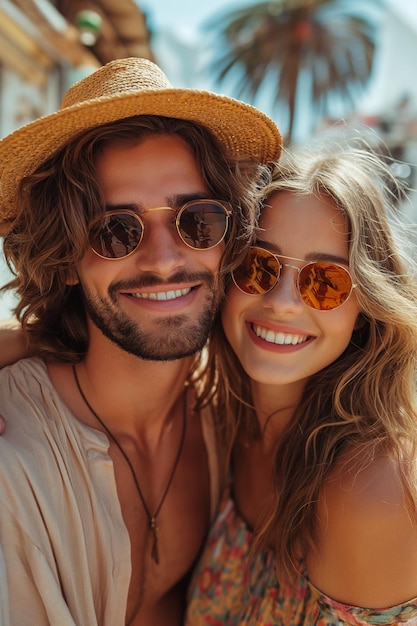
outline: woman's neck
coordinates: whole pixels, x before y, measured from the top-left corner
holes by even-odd
[[[297,407],[300,401],[305,381],[297,381],[296,383],[285,385],[264,385],[255,381],[251,381],[252,396],[262,437],[262,443],[266,454],[276,448],[277,443],[290,422]]]

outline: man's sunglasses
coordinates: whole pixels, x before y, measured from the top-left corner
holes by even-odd
[[[210,249],[220,244],[226,236],[232,211],[220,201],[204,199],[191,201],[175,209],[170,207],[159,207],[146,210],[141,215],[155,211],[166,210],[175,211],[175,225],[182,242],[192,249]],[[97,255],[105,259],[120,259],[128,256],[136,250],[142,241],[145,225],[141,216],[128,209],[110,211],[97,218],[89,226],[89,242],[92,249]]]
[[[337,308],[347,301],[355,285],[349,272],[345,267],[336,263],[328,262],[307,262],[301,268],[289,263],[281,263],[280,258],[295,261],[303,261],[292,257],[278,256],[265,249],[258,247],[251,247],[241,265],[231,273],[235,285],[244,293],[250,295],[265,295],[279,283],[282,267],[290,267],[298,271],[296,283],[298,293],[304,302],[310,307],[316,310],[327,311]]]

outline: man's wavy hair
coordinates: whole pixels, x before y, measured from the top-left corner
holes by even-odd
[[[275,546],[278,576],[294,577],[299,555],[315,545],[315,524],[316,504],[322,488],[337,460],[347,448],[356,450],[358,467],[367,465],[378,452],[393,455],[404,470],[404,485],[412,506],[416,509],[417,497],[415,466],[417,434],[416,386],[417,342],[417,300],[416,261],[409,257],[405,238],[404,247],[394,232],[405,228],[398,215],[396,183],[389,167],[378,156],[361,147],[320,147],[319,150],[285,156],[281,165],[277,165],[271,182],[265,189],[265,206],[270,197],[283,191],[301,195],[331,198],[348,219],[350,231],[349,268],[356,286],[355,291],[361,314],[348,346],[335,362],[310,377],[291,422],[278,443],[274,464],[275,492],[265,516],[264,524],[255,542],[256,547]],[[218,371],[218,432],[222,432],[230,453],[237,432],[250,439],[261,437],[250,391],[250,381],[228,343],[218,318],[212,339],[209,365]]]
[[[88,249],[88,226],[92,219],[104,212],[104,201],[96,179],[95,165],[99,154],[109,145],[132,146],[150,136],[173,135],[179,137],[188,144],[198,163],[210,197],[228,202],[232,206],[233,214],[220,269],[221,273],[228,272],[233,264],[239,261],[251,236],[258,205],[258,185],[268,174],[268,170],[251,161],[236,161],[229,158],[208,130],[189,121],[153,116],[138,116],[94,128],[75,138],[20,183],[16,219],[4,242],[5,257],[14,277],[3,289],[15,289],[19,300],[14,313],[21,322],[28,342],[30,352],[45,358],[73,362],[80,360],[85,353],[88,345],[86,314],[80,287],[66,284],[69,273],[82,258]]]

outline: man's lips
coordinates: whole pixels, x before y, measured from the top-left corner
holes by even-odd
[[[153,292],[139,292],[126,294],[132,297],[137,299],[141,299],[161,301],[173,300],[184,296],[191,292],[191,288],[182,288],[184,289],[179,289],[163,291]]]

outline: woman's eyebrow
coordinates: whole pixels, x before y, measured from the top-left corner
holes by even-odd
[[[332,262],[347,265],[349,261],[346,257],[334,254],[315,251],[311,251],[305,256],[304,260],[309,261],[321,261]],[[254,242],[254,245],[264,248],[277,255],[285,257],[280,246],[268,241],[257,237]]]
[[[272,252],[279,255],[281,252],[281,248],[277,245],[273,243],[258,237],[255,237],[254,244],[255,245],[267,249]]]

